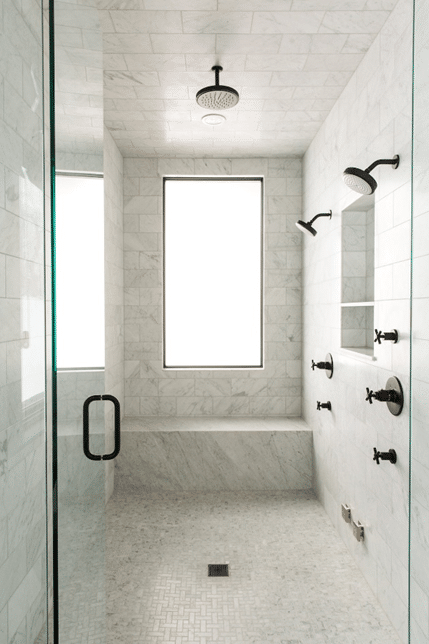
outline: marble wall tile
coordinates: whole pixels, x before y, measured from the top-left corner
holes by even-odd
[[[195,158],[124,159],[125,197],[124,250],[125,318],[126,322],[125,359],[133,374],[126,382],[126,415],[159,415],[164,408],[167,415],[173,413],[195,415],[243,415],[254,414],[256,409],[266,409],[268,415],[284,415],[286,404],[277,403],[277,398],[286,393],[277,385],[273,390],[273,406],[260,402],[260,398],[266,396],[269,379],[286,377],[286,362],[298,362],[300,357],[301,293],[301,235],[296,232],[295,222],[301,215],[301,161],[296,158],[221,158],[209,159]],[[265,177],[266,226],[265,283],[265,321],[267,325],[264,369],[260,371],[190,370],[179,371],[163,370],[161,362],[153,361],[160,356],[162,335],[161,307],[162,303],[162,212],[161,208],[162,180],[163,175],[194,175],[245,175]],[[153,390],[154,401],[150,402],[151,394],[141,392],[141,379],[157,379],[158,391]],[[296,389],[288,394],[300,401],[300,393]],[[291,325],[291,336],[287,344],[286,323]],[[249,402],[254,396],[259,402],[250,410]],[[291,367],[294,377],[299,378],[296,368]],[[293,413],[300,414],[299,402]],[[137,306],[137,289],[141,295]]]
[[[370,233],[371,215],[347,211],[356,196],[342,183],[341,174],[346,166],[363,167],[371,154],[383,148],[410,158],[411,129],[402,130],[401,145],[393,150],[395,120],[410,112],[411,91],[405,92],[409,99],[393,104],[388,97],[400,90],[402,67],[407,67],[408,81],[411,73],[412,40],[411,36],[412,2],[400,0],[338,100],[304,156],[304,191],[305,217],[310,217],[323,203],[335,213],[327,230],[321,231],[315,241],[303,239],[303,286],[305,297],[303,308],[303,416],[314,431],[314,482],[317,495],[404,643],[407,639],[406,625],[407,581],[399,571],[407,569],[407,464],[408,418],[386,415],[382,405],[370,407],[365,400],[365,387],[383,386],[392,372],[392,355],[376,354],[377,360],[358,360],[341,353],[341,341],[374,346],[367,329],[379,328],[387,313],[382,307],[387,304],[400,315],[403,285],[397,291],[393,276],[394,266],[407,265],[410,255],[409,232],[411,219],[404,214],[410,174],[379,173],[374,210],[375,233]],[[318,33],[342,33],[357,34],[360,21],[376,33],[384,21],[383,11],[362,11],[359,20],[351,22],[347,10],[326,11]],[[368,529],[364,549],[358,547],[341,520],[340,505],[348,502]],[[375,470],[371,450],[377,443],[393,445],[402,456],[397,468]],[[407,384],[409,367],[409,322],[405,322],[405,339],[396,357],[394,373]],[[334,379],[316,378],[309,368],[312,357],[333,353]],[[376,301],[372,321],[369,310],[344,307],[340,314],[340,301],[356,301],[364,296],[366,302],[372,295]],[[365,257],[367,248],[371,250],[374,244],[375,293],[371,292],[367,278],[373,267],[371,259]],[[332,402],[332,413],[323,415],[316,411],[315,401],[323,398]],[[398,220],[394,223],[394,193],[408,184],[403,194],[398,194]],[[394,54],[404,36],[408,40],[399,63]],[[324,86],[334,86],[338,75],[334,71]],[[397,516],[398,532],[391,528]],[[397,565],[393,574],[392,560]]]

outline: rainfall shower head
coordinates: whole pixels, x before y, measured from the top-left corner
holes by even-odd
[[[219,85],[219,72],[223,70],[222,66],[216,65],[212,67],[212,71],[215,71],[215,85],[206,87],[198,91],[196,95],[196,101],[202,108],[213,110],[220,110],[232,108],[239,102],[239,93],[234,89],[227,86]]]
[[[332,210],[330,210],[329,213],[322,213],[318,214],[309,222],[304,222],[300,220],[296,222],[296,226],[303,232],[307,234],[307,235],[316,236],[317,232],[312,225],[315,220],[320,217],[327,217],[332,218]]]
[[[369,174],[377,165],[384,164],[391,164],[395,170],[399,164],[399,156],[397,155],[392,159],[384,159],[378,160],[373,163],[365,170],[353,167],[347,167],[343,173],[343,179],[347,186],[348,186],[353,190],[361,194],[368,195],[373,194],[377,186],[377,181]]]

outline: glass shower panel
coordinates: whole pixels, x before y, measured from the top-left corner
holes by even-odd
[[[429,644],[428,614],[429,610],[429,435],[428,430],[429,408],[429,370],[428,365],[429,347],[429,176],[429,5],[425,0],[415,0],[414,43],[414,97],[413,120],[413,253],[412,268],[413,276],[412,299],[412,339],[411,464],[410,527],[410,644]]]
[[[83,448],[83,406],[86,398],[105,394],[104,349],[104,258],[103,131],[102,38],[99,13],[91,0],[56,1],[54,5],[55,21],[55,164],[56,176],[54,294],[56,321],[54,380],[54,402],[57,412],[54,464],[57,472],[57,512],[56,517],[58,548],[56,560],[56,593],[55,632],[60,644],[83,642],[103,643],[105,639],[105,523],[106,481],[111,462],[86,458]],[[105,446],[105,414],[111,412],[111,403],[98,400],[89,405],[89,449],[92,454],[102,455],[112,451]],[[95,313],[90,306],[98,302]]]
[[[2,95],[0,113],[0,452],[0,641],[6,644],[19,643],[33,644],[47,642],[48,587],[46,546],[47,542],[47,488],[46,471],[48,414],[46,402],[45,333],[45,263],[49,255],[49,234],[46,230],[47,247],[45,252],[44,168],[45,138],[43,75],[44,71],[44,39],[41,4],[31,0],[23,5],[9,0],[4,0],[0,17],[0,86]]]

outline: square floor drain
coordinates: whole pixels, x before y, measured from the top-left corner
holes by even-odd
[[[208,567],[208,576],[218,577],[221,576],[229,576],[228,565],[229,564],[209,564]]]

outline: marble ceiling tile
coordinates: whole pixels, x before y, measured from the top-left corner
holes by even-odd
[[[220,34],[224,33],[241,34],[249,34],[253,16],[253,12],[240,12],[234,11],[218,12],[196,11],[182,11],[183,33],[209,33]]]
[[[246,58],[245,54],[232,55],[226,54],[216,57],[212,54],[208,55],[186,54],[186,69],[189,71],[204,71],[209,72],[214,64],[219,64],[223,67],[224,71],[245,71]],[[221,76],[222,79],[223,74]]]
[[[298,71],[303,70],[307,59],[307,54],[291,54],[287,56],[280,54],[256,54],[252,55],[248,54],[246,58],[246,71],[261,71],[265,70],[274,71]]]
[[[218,11],[235,11],[239,10],[250,11],[256,11],[261,9],[261,0],[218,0]],[[292,5],[292,0],[264,0],[263,6],[266,11],[289,11]]]
[[[152,52],[152,47],[149,35],[145,34],[127,34],[105,33],[103,35],[103,53],[118,53],[122,54],[131,53],[136,53],[143,54]]]
[[[279,50],[279,54],[287,54],[291,53],[296,54],[304,54],[309,52],[312,40],[312,36],[309,34],[287,34],[282,36],[281,44]]]
[[[153,53],[184,53],[186,54],[191,52],[195,54],[202,53],[215,53],[215,48],[216,36],[211,34],[179,34],[174,36],[153,34],[151,37]]]
[[[271,84],[273,86],[285,86],[321,86],[325,84],[328,78],[329,74],[328,72],[311,72],[306,71],[302,72],[274,72],[272,77]]]
[[[176,86],[150,87],[134,87],[135,95],[140,99],[170,99],[185,100],[189,98],[187,87]]]
[[[342,92],[343,88],[336,86],[323,86],[321,87],[295,87],[293,95],[294,99],[303,99],[307,98],[322,99],[337,99]]]
[[[157,72],[162,71],[186,71],[185,55],[181,54],[125,54],[124,57],[127,65],[125,69],[144,71],[153,71]]]
[[[145,115],[146,111],[152,111],[163,110],[164,106],[163,101],[159,100],[146,100],[140,99],[132,100],[114,99],[115,107],[118,114],[122,112],[125,114],[128,112],[134,111],[142,116],[140,116],[139,120],[145,120]]]
[[[296,34],[316,33],[321,25],[323,18],[325,14],[321,11],[293,12],[261,12],[255,11],[252,26],[252,34],[265,34],[269,33],[280,34]]]
[[[201,10],[216,11],[218,2],[216,0],[180,0],[180,10]],[[173,10],[178,8],[178,4],[177,0],[143,0],[144,8],[148,10],[160,9],[165,10]]]
[[[312,96],[311,98],[297,99],[297,98],[286,100],[271,100],[269,99],[264,101],[264,111],[289,111],[290,109],[303,110],[310,110],[314,103],[314,99]]]
[[[334,54],[309,54],[304,68],[307,71],[355,71],[363,57],[363,54],[344,54],[340,55]]]
[[[325,85],[340,86],[344,89],[351,77],[352,77],[353,73],[352,71],[337,71],[328,73]]]
[[[285,100],[290,98],[294,95],[295,87],[255,87],[243,86],[241,89],[240,96],[244,99],[272,99]]]
[[[122,71],[111,70],[113,71],[105,71],[104,76],[104,82],[106,87],[113,86],[117,87],[122,85],[129,86],[137,85],[142,86],[159,86],[160,82],[159,81],[158,74],[155,72]]]
[[[127,70],[128,68],[127,64],[123,55],[116,53],[109,54],[105,53],[103,56],[103,64],[104,70],[108,71],[117,70]]]
[[[337,54],[341,52],[347,40],[348,36],[344,34],[316,34],[311,37],[311,44],[309,53],[314,54]]]
[[[115,86],[107,87],[105,84],[104,89],[104,99],[130,99],[128,98],[134,99],[136,98],[136,94],[133,87],[125,86]]]
[[[315,10],[323,11],[351,9],[358,10],[363,10],[365,7],[366,0],[293,0],[292,11]]]
[[[327,11],[324,15],[322,22],[319,29],[319,33],[338,33],[342,34],[355,33],[378,33],[389,16],[389,11]]]
[[[257,52],[269,54],[274,53],[278,53],[282,39],[281,35],[272,36],[260,35],[223,35],[221,34],[216,36],[216,52],[221,54],[224,53],[238,53],[251,54]]]
[[[375,38],[377,34],[350,34],[347,39],[341,52],[342,54],[353,53],[364,53],[368,50]]]
[[[109,11],[116,33],[158,33],[162,34],[175,33],[182,33],[182,25],[180,11]]]

